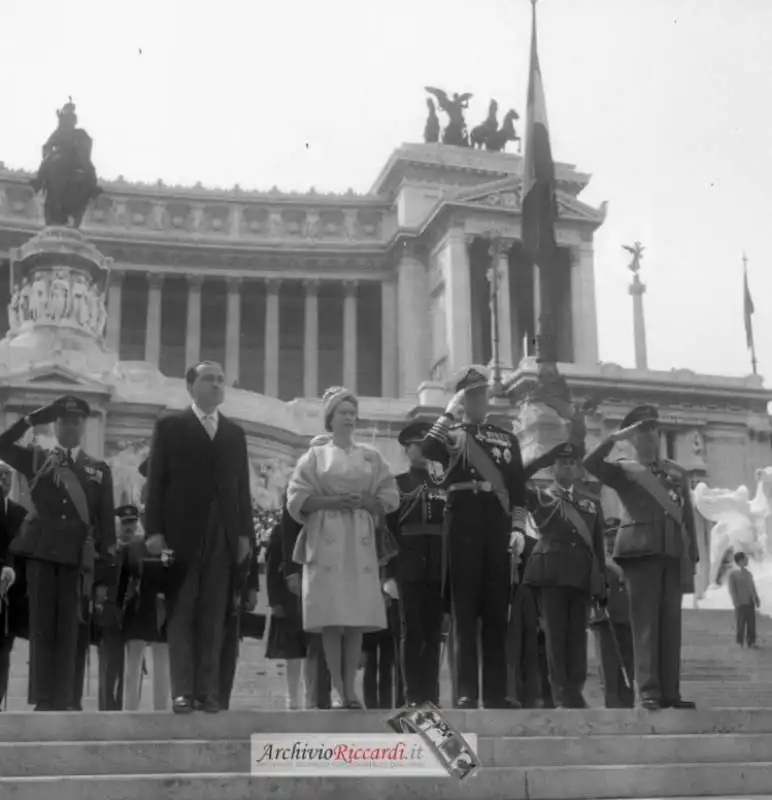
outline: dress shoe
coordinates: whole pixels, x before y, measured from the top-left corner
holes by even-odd
[[[657,699],[651,698],[642,699],[640,704],[642,709],[652,711],[660,710],[662,707],[661,703]]]
[[[694,702],[681,699],[673,701],[662,701],[661,706],[663,708],[678,710],[696,710],[696,705]]]
[[[473,710],[478,708],[478,701],[469,697],[463,696],[458,698],[455,704],[455,708],[460,709]]]
[[[513,699],[503,699],[501,700],[493,701],[489,703],[484,703],[485,709],[496,710],[517,710],[522,708],[521,702]]]
[[[177,714],[188,714],[194,712],[194,706],[190,698],[185,696],[181,696],[174,698],[172,705],[173,712]]]
[[[220,710],[220,705],[218,699],[212,696],[205,696],[197,700],[195,706],[197,709],[207,713],[218,713]]]
[[[54,707],[53,703],[46,701],[39,701],[35,706],[34,710],[37,712],[50,712],[54,711]]]

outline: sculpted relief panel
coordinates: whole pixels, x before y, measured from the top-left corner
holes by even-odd
[[[107,318],[103,287],[97,284],[88,273],[66,266],[29,271],[20,282],[15,283],[8,309],[9,325],[11,333],[19,332],[26,324],[51,324],[78,329],[100,338],[104,333]]]

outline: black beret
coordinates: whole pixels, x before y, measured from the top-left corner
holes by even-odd
[[[69,415],[80,415],[86,417],[91,416],[91,410],[89,404],[83,399],[69,395],[58,398],[53,405],[57,407],[60,416]]]
[[[424,420],[413,420],[404,427],[398,436],[399,443],[404,447],[416,443],[421,443],[432,426],[432,423]]]
[[[645,423],[658,423],[659,417],[656,407],[647,404],[635,407],[626,415],[622,422],[621,427],[625,428],[640,422]]]

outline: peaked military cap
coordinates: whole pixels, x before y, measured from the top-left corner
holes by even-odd
[[[92,414],[89,404],[83,399],[73,396],[68,395],[57,399],[54,404],[59,410],[60,416],[69,415],[78,415],[88,417]]]
[[[621,427],[625,428],[640,422],[654,424],[658,423],[659,419],[658,411],[655,406],[648,404],[633,408],[625,417],[622,422]]]
[[[132,504],[126,504],[119,507],[115,510],[115,514],[120,520],[125,522],[139,519],[139,510],[137,506]]]
[[[398,441],[404,448],[412,444],[421,443],[432,426],[432,423],[424,420],[413,420],[406,425],[398,435]]]
[[[455,378],[453,382],[455,392],[464,391],[471,391],[485,389],[489,386],[490,378],[489,370],[485,367],[477,365],[471,365],[463,369]]]

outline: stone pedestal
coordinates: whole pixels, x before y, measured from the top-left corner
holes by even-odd
[[[554,447],[568,440],[570,432],[570,424],[559,416],[552,408],[543,404],[526,401],[520,409],[515,418],[514,430],[519,440],[524,464],[530,463]]]
[[[86,377],[101,379],[108,375],[117,362],[117,355],[103,346],[107,317],[105,303],[110,263],[79,231],[70,228],[48,227],[12,253],[12,297],[8,308],[9,332],[0,343],[0,376],[56,365]]]

